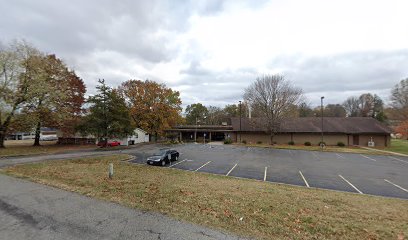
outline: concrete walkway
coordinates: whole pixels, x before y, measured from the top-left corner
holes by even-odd
[[[240,238],[225,234],[221,232],[188,223],[178,221],[157,213],[144,212],[139,210],[131,209],[112,203],[97,200],[77,194],[19,179],[0,174],[0,239],[119,239],[236,239]]]

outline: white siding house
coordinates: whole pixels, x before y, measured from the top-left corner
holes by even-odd
[[[133,134],[129,136],[124,138],[111,139],[108,141],[113,141],[115,140],[121,143],[119,144],[125,146],[126,146],[138,144],[138,143],[149,142],[149,134],[143,130],[139,128],[136,128],[133,133]]]

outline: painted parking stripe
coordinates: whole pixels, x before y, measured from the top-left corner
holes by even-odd
[[[299,171],[300,174],[307,187],[310,188],[309,184],[308,183],[303,175],[301,171]]]
[[[350,182],[341,175],[337,175],[341,178],[352,187],[359,193],[362,194],[364,193],[362,192]]]
[[[267,171],[267,167],[265,167],[264,177],[264,181],[266,181]]]
[[[363,155],[363,157],[373,161],[377,161],[376,160],[367,156],[361,154],[362,157]]]
[[[390,158],[404,163],[408,164],[408,161],[405,161],[395,157],[389,156],[388,157]]]
[[[185,159],[179,162],[169,166],[169,168],[173,167],[183,162],[187,161],[187,159]]]
[[[340,158],[345,158],[345,157],[337,153],[335,154]]]
[[[237,165],[238,164],[235,164],[226,175],[227,176],[232,172]]]
[[[200,170],[202,168],[208,164],[212,162],[213,161],[208,161],[208,162],[204,164],[200,167],[195,170],[196,171]]]
[[[408,190],[390,181],[386,179],[383,180],[389,183],[402,190],[408,193]]]

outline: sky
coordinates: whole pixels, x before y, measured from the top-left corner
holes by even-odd
[[[200,102],[206,105],[222,106],[237,103],[242,99],[244,90],[260,76],[267,74],[281,74],[295,86],[302,88],[309,103],[313,106],[320,105],[320,96],[325,96],[325,104],[343,102],[347,97],[369,92],[378,95],[388,102],[391,88],[401,80],[408,77],[408,1],[404,0],[339,0],[270,0],[245,1],[233,0],[124,0],[118,1],[110,0],[0,0],[0,40],[4,45],[15,39],[24,39],[46,53],[55,54],[60,58],[83,79],[87,86],[88,94],[94,94],[98,79],[103,78],[113,88],[130,79],[153,80],[179,91],[184,107],[189,104]]]

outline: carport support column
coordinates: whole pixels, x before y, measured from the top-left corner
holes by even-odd
[[[182,132],[179,133],[180,142],[182,142]]]
[[[209,138],[208,142],[211,142],[212,138],[212,134],[213,133],[209,132]]]
[[[194,141],[197,142],[197,132],[195,130],[194,135]]]

